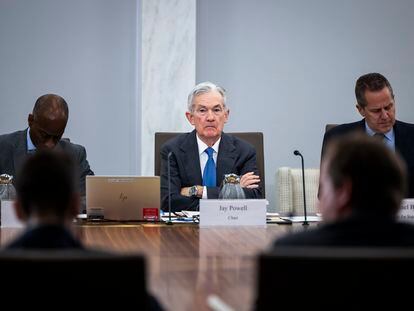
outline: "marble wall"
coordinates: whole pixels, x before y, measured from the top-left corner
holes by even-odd
[[[160,131],[188,131],[192,128],[185,117],[187,96],[195,84],[195,63],[196,43],[195,39],[196,27],[196,0],[142,0],[142,65],[141,76],[142,80],[141,113],[142,120],[141,127],[141,175],[154,175],[154,133]]]

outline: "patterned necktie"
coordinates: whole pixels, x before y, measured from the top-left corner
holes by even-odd
[[[214,149],[210,147],[209,147],[204,151],[208,154],[208,159],[205,166],[203,174],[203,186],[211,187],[215,187],[216,185],[216,170],[215,163],[213,157]]]

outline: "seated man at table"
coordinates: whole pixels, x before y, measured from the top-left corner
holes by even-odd
[[[192,210],[199,210],[199,199],[217,199],[219,194],[220,186],[225,174],[233,173],[241,176],[240,184],[244,191],[246,198],[261,198],[262,194],[256,161],[256,151],[250,144],[236,137],[223,133],[224,124],[228,121],[229,111],[226,105],[226,94],[223,88],[210,82],[205,82],[197,85],[188,96],[188,110],[185,117],[195,129],[191,132],[177,136],[164,144],[161,149],[161,191],[162,209],[167,212],[169,196],[171,200],[171,211]],[[168,160],[170,165],[171,193],[169,193],[168,174]]]
[[[404,162],[380,141],[362,134],[355,134],[349,136],[345,136],[330,143],[322,160],[320,183],[320,208],[322,215],[323,223],[320,227],[289,235],[275,241],[274,246],[414,246],[414,225],[397,222],[397,216],[402,200],[406,193],[406,174]]]
[[[75,164],[74,168],[79,179],[78,183],[82,200],[82,213],[85,208],[84,204],[85,192],[85,176],[94,174],[89,165],[85,149],[83,146],[71,143],[66,139],[61,139],[66,127],[69,115],[68,106],[66,102],[61,96],[53,94],[46,94],[37,99],[32,112],[28,117],[28,128],[24,130],[2,135],[0,135],[0,174],[16,175],[27,155],[34,153],[36,150],[49,149],[56,149],[61,150],[70,156],[73,160]]]
[[[356,122],[338,125],[325,133],[323,140],[322,157],[326,146],[329,141],[334,140],[343,135],[356,131],[364,133],[368,136],[374,136],[383,141],[386,146],[392,150],[400,154],[402,158],[406,163],[406,168],[408,176],[408,190],[407,197],[414,197],[414,146],[412,142],[414,141],[414,124],[406,123],[395,119],[396,104],[393,90],[389,81],[382,75],[378,73],[368,73],[358,78],[355,85],[356,107],[363,119]]]

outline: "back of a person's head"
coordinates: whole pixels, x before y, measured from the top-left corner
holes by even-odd
[[[74,164],[70,157],[61,152],[57,151],[42,150],[37,152],[31,156],[29,156],[21,168],[16,178],[15,185],[18,199],[25,213],[29,216],[35,213],[39,215],[55,215],[60,217],[64,215],[72,202],[77,191]]]
[[[406,194],[407,184],[406,170],[405,165],[400,158],[382,142],[377,139],[361,134],[353,134],[332,142],[328,147],[328,152],[322,161],[327,161],[327,173],[332,181],[334,187],[338,188],[346,182],[350,181],[352,186],[350,204],[353,209],[360,212],[368,211],[374,215],[383,216],[388,216],[393,215],[397,212],[402,200]]]

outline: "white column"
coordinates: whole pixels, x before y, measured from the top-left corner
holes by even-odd
[[[142,0],[142,65],[141,128],[141,175],[154,175],[154,133],[158,131],[188,131],[192,129],[185,116],[187,96],[195,84],[196,24],[196,0]]]

